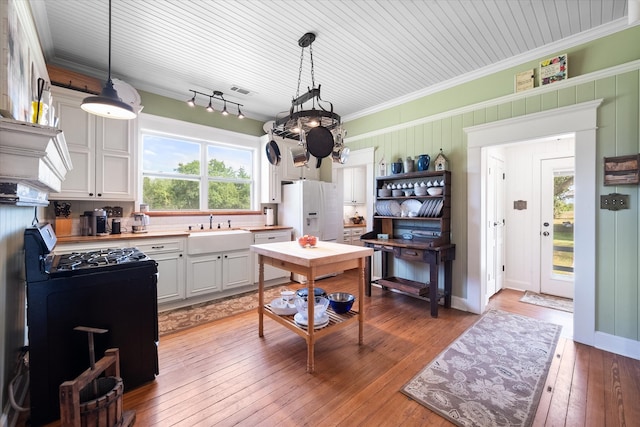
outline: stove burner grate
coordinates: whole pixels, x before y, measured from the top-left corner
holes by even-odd
[[[52,272],[60,272],[102,267],[119,264],[132,263],[143,261],[148,259],[146,255],[138,249],[134,248],[103,249],[84,252],[75,252],[57,256],[53,267]]]

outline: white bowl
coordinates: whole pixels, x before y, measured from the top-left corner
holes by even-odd
[[[280,298],[275,298],[271,303],[271,307],[272,311],[278,315],[293,315],[297,313],[297,308],[293,303],[289,303]]]
[[[441,187],[429,187],[427,190],[428,194],[432,196],[436,196],[444,194],[443,193],[443,188]]]
[[[423,196],[427,194],[427,186],[421,187],[418,186],[414,188],[415,195],[418,196]]]
[[[315,296],[314,319],[317,320],[321,318],[324,314],[329,304],[329,300],[325,297],[321,297]],[[298,313],[305,319],[307,319],[308,313],[308,302],[306,298],[298,297],[294,299],[294,303]]]

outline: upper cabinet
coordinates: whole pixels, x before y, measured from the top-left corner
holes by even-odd
[[[362,165],[361,167],[343,168],[343,176],[344,190],[343,194],[344,200],[344,204],[348,205],[349,204],[366,204],[366,169]]]
[[[266,135],[261,138],[261,153],[261,203],[281,203],[281,194],[282,190],[281,183],[281,168],[282,160],[279,165],[274,165],[269,162],[267,154],[267,147],[270,141],[268,135]]]
[[[60,127],[64,133],[73,167],[62,184],[61,192],[51,194],[49,199],[94,199],[128,201],[135,201],[137,176],[136,163],[136,154],[134,144],[137,127],[137,120],[119,120],[102,118],[83,111],[80,106],[87,94],[53,86],[52,93],[56,110],[60,120]]]

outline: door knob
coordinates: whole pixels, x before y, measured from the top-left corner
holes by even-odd
[[[543,226],[548,227],[549,225],[549,223],[548,222],[544,222],[543,225]]]
[[[544,237],[545,236],[549,236],[549,232],[546,231],[542,233]]]

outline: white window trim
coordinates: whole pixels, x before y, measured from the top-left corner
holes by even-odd
[[[259,209],[260,205],[261,174],[260,169],[260,141],[259,137],[239,133],[202,125],[159,116],[142,113],[139,117],[138,136],[138,161],[137,170],[139,175],[138,184],[138,203],[142,203],[143,187],[143,152],[142,135],[146,133],[185,139],[238,147],[247,148],[253,151],[253,165],[252,176],[254,184],[251,203],[252,209]]]

